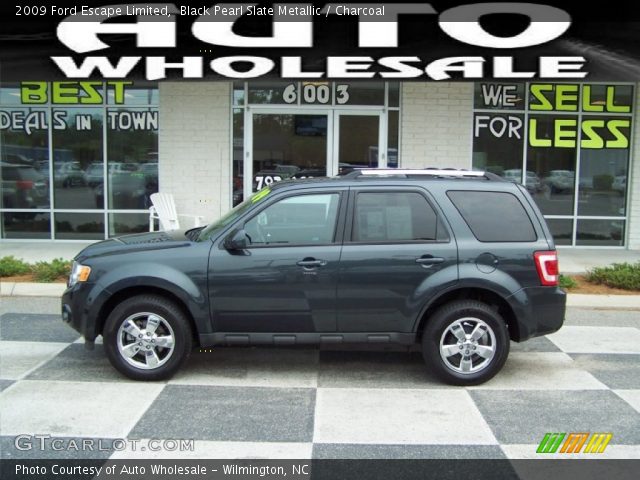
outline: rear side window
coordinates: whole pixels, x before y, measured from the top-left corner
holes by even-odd
[[[374,192],[357,194],[354,216],[352,240],[356,242],[374,243],[379,242],[436,241],[447,241],[448,237],[434,210],[422,195],[414,192]]]
[[[523,206],[516,196],[510,193],[502,192],[476,191],[448,191],[447,195],[458,210],[478,240],[482,242],[528,242],[535,241],[537,237],[530,219]]]

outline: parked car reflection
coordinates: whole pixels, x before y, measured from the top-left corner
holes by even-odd
[[[34,167],[22,164],[13,164],[2,162],[0,165],[0,175],[2,191],[2,208],[12,209],[37,209],[49,207],[49,194],[48,179],[34,168]],[[13,213],[11,218],[27,218],[27,216],[35,217],[35,213]]]

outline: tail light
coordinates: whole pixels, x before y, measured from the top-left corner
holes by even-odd
[[[33,188],[34,182],[29,180],[18,180],[20,181],[16,181],[16,187],[21,190],[29,190]]]
[[[556,251],[538,251],[534,253],[534,258],[540,281],[543,286],[558,286],[559,280],[559,269],[557,253]]]

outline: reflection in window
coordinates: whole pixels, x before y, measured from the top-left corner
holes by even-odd
[[[382,242],[428,241],[434,241],[446,235],[443,230],[439,231],[439,223],[435,212],[423,196],[417,193],[361,193],[357,196],[352,239],[356,242],[365,242],[369,243]]]
[[[583,117],[583,130],[585,125],[589,125],[589,135],[583,134],[583,139],[581,144],[578,215],[603,216],[625,216],[626,212],[625,204],[628,170],[630,127],[630,119],[615,117],[600,117]]]
[[[522,183],[522,158],[524,135],[524,116],[512,114],[507,115],[480,113],[475,113],[474,118],[473,168],[497,174]]]
[[[0,218],[2,219],[2,233],[3,238],[12,239],[50,239],[50,214],[39,212],[4,212]]]
[[[234,207],[242,202],[244,197],[243,192],[243,180],[244,176],[243,172],[244,164],[244,111],[241,109],[233,109],[232,123],[233,132],[232,155],[233,168],[232,177],[232,205]]]
[[[529,119],[529,130],[527,164],[527,171],[535,173],[541,180],[541,190],[533,193],[535,200],[544,215],[572,215],[574,208],[575,176],[577,133],[577,116],[531,115]]]
[[[387,166],[390,168],[398,168],[399,154],[398,156],[399,148],[399,111],[388,111],[388,143]]]
[[[122,108],[107,110],[108,121],[107,126],[107,155],[109,198],[109,209],[146,209],[151,205],[150,195],[158,191],[158,108]]]
[[[42,109],[8,108],[1,108],[0,113],[3,128],[0,132],[0,179],[2,183],[2,196],[0,200],[0,207],[7,209],[38,209],[49,208],[50,199],[49,190],[49,156],[47,127],[48,123],[48,112]]]
[[[573,240],[573,219],[547,219],[546,221],[552,235],[554,239],[555,245],[571,245]]]
[[[104,215],[101,213],[57,213],[54,215],[55,225],[55,239],[82,240],[89,239],[94,240],[100,240],[104,238]]]
[[[284,96],[286,87],[292,84],[296,85],[296,89],[293,91],[297,92],[297,83],[288,81],[274,82],[264,82],[249,82],[248,91],[248,102],[251,104],[278,104],[297,103],[295,102],[285,101]]]
[[[577,223],[577,230],[576,245],[583,246],[621,246],[624,244],[625,230],[625,222],[623,219],[617,220],[583,220],[579,219]]]
[[[101,166],[103,159],[103,110],[99,108],[56,108],[52,110],[54,128],[52,133],[53,153],[54,207],[58,209],[92,209],[103,208],[103,203],[99,201],[98,193],[96,189],[89,186],[86,171],[90,169],[93,173],[92,181],[100,183],[101,174],[95,172],[95,165]]]
[[[141,233],[149,231],[149,215],[145,213],[113,213],[109,215],[109,237],[137,233]],[[158,226],[156,223],[154,230],[158,231]]]
[[[335,232],[336,220],[340,195],[336,194],[301,195],[284,199],[268,207],[245,224],[245,229],[251,240],[251,245],[308,245],[329,244],[333,242]]]

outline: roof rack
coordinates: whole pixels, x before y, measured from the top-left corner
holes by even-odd
[[[391,176],[403,176],[407,177],[412,176],[448,177],[463,178],[483,178],[494,181],[504,181],[503,178],[490,172],[478,171],[473,171],[461,169],[438,169],[429,168],[425,169],[357,169],[342,177],[345,178],[374,177]]]

